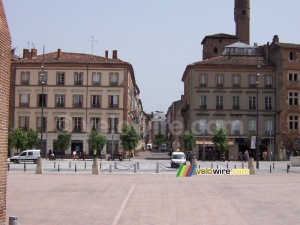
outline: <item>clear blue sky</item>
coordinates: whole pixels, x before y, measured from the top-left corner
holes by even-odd
[[[186,66],[191,63],[202,60],[202,48],[201,41],[207,35],[222,33],[235,34],[234,9],[234,0],[155,0],[151,1],[135,0],[19,0],[3,0],[12,39],[12,47],[16,47],[16,55],[22,55],[22,48],[28,48],[28,42],[33,42],[40,55],[44,44],[46,53],[56,51],[59,47],[65,52],[92,53],[91,34],[95,40],[93,51],[95,55],[104,56],[105,49],[109,51],[110,58],[112,50],[118,50],[118,58],[131,63],[135,71],[136,80],[141,92],[140,97],[143,103],[144,110],[148,113],[157,110],[166,111],[173,101],[177,101],[183,93],[183,85],[181,78]],[[288,43],[300,43],[299,16],[300,0],[251,0],[250,5],[251,10],[250,29],[250,44],[256,42],[260,45],[270,42],[275,34],[279,35],[280,41]]]

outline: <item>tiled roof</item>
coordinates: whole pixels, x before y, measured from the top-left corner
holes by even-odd
[[[201,43],[202,44],[207,40],[205,39],[210,38],[217,39],[219,38],[224,39],[237,39],[239,38],[235,35],[232,35],[223,33],[219,33],[217,34],[209,35],[205,36]]]
[[[275,43],[275,44],[283,48],[295,48],[300,49],[300,44],[286,43],[282,43],[279,42]]]
[[[57,52],[51,52],[53,53],[48,53],[44,55],[44,60],[45,64],[64,64],[68,63],[79,64],[114,64],[131,65],[127,62],[123,61],[119,59],[113,59],[100,56],[93,55],[80,53],[73,53],[61,52],[61,58],[57,58],[58,54]],[[16,61],[16,63],[42,63],[43,61],[43,55],[38,55],[38,56],[31,59],[21,59]]]
[[[188,66],[201,65],[209,65],[228,66],[256,66],[257,64],[257,59],[260,66],[270,66],[275,65],[262,57],[260,55],[259,57],[255,56],[246,56],[236,55],[232,56],[224,55],[225,56],[221,56],[193,63]]]

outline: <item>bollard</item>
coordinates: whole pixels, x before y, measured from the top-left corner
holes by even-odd
[[[115,160],[114,164],[114,168],[117,169],[117,162]]]
[[[137,166],[138,165],[134,164],[134,173],[137,173]]]
[[[86,168],[86,161],[85,163],[85,170]]]
[[[289,173],[290,167],[290,165],[287,165],[287,173]]]
[[[270,174],[271,172],[272,166],[270,164]]]
[[[54,162],[54,170],[56,167],[56,162]]]
[[[227,163],[227,170],[228,168],[228,161]]]
[[[26,163],[24,161],[24,172],[26,172]]]
[[[13,216],[9,217],[9,225],[18,225],[18,218],[16,216]]]
[[[58,163],[58,173],[60,170],[59,164]]]
[[[11,170],[10,169],[10,164],[8,162],[7,167],[7,171]]]
[[[69,169],[71,169],[71,162],[69,162]]]
[[[137,162],[137,169],[140,169],[139,164],[139,162]]]
[[[100,161],[99,169],[101,170],[101,163]]]
[[[234,169],[236,169],[236,165],[234,165]]]
[[[218,170],[218,166],[217,164],[217,168]]]
[[[159,173],[159,162],[157,162],[156,173]]]
[[[75,172],[77,172],[77,165],[75,163]]]
[[[242,162],[242,169],[244,169],[244,162]]]
[[[112,164],[110,164],[109,171],[110,172],[112,172]]]
[[[275,165],[273,161],[273,170],[275,166]]]
[[[213,169],[213,163],[211,161],[211,169]]]
[[[200,166],[199,164],[199,168],[200,170]]]

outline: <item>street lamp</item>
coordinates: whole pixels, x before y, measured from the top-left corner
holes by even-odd
[[[41,151],[42,155],[44,151],[43,141],[43,137],[44,121],[43,117],[44,113],[43,111],[44,109],[44,86],[45,82],[44,77],[45,76],[44,71],[44,55],[45,45],[43,48],[43,56],[42,67],[41,65],[42,69],[41,77],[42,93],[42,97],[41,102],[42,106],[41,115]],[[45,149],[45,158],[47,158],[46,147]]]
[[[258,118],[259,120],[258,111],[258,89],[259,83],[258,79],[260,74],[259,74],[258,70],[260,66],[259,67],[258,59],[258,55],[257,57],[257,69],[256,86],[256,100],[257,98],[256,103],[256,131],[257,129],[256,136],[256,168],[259,169],[259,154],[258,137],[258,131],[259,133],[258,125],[259,127]]]
[[[202,157],[202,161],[205,161],[205,138],[204,133],[205,135],[205,129],[203,129],[202,133],[203,131],[203,148]]]
[[[114,129],[113,127],[111,131],[112,137],[112,141],[111,152],[112,156],[110,157],[112,157],[112,161],[114,161]]]

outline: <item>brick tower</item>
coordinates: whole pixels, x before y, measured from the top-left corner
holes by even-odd
[[[7,173],[6,175],[7,168],[6,164],[8,147],[7,143],[8,137],[8,133],[9,99],[10,75],[10,58],[11,54],[10,50],[11,46],[11,39],[6,18],[3,4],[2,0],[0,0],[0,62],[0,102],[1,106],[0,111],[0,147],[0,224],[6,224],[6,197]]]
[[[248,44],[249,44],[250,32],[250,0],[235,0],[234,18],[236,25],[236,35],[239,39],[241,43],[242,42]]]

